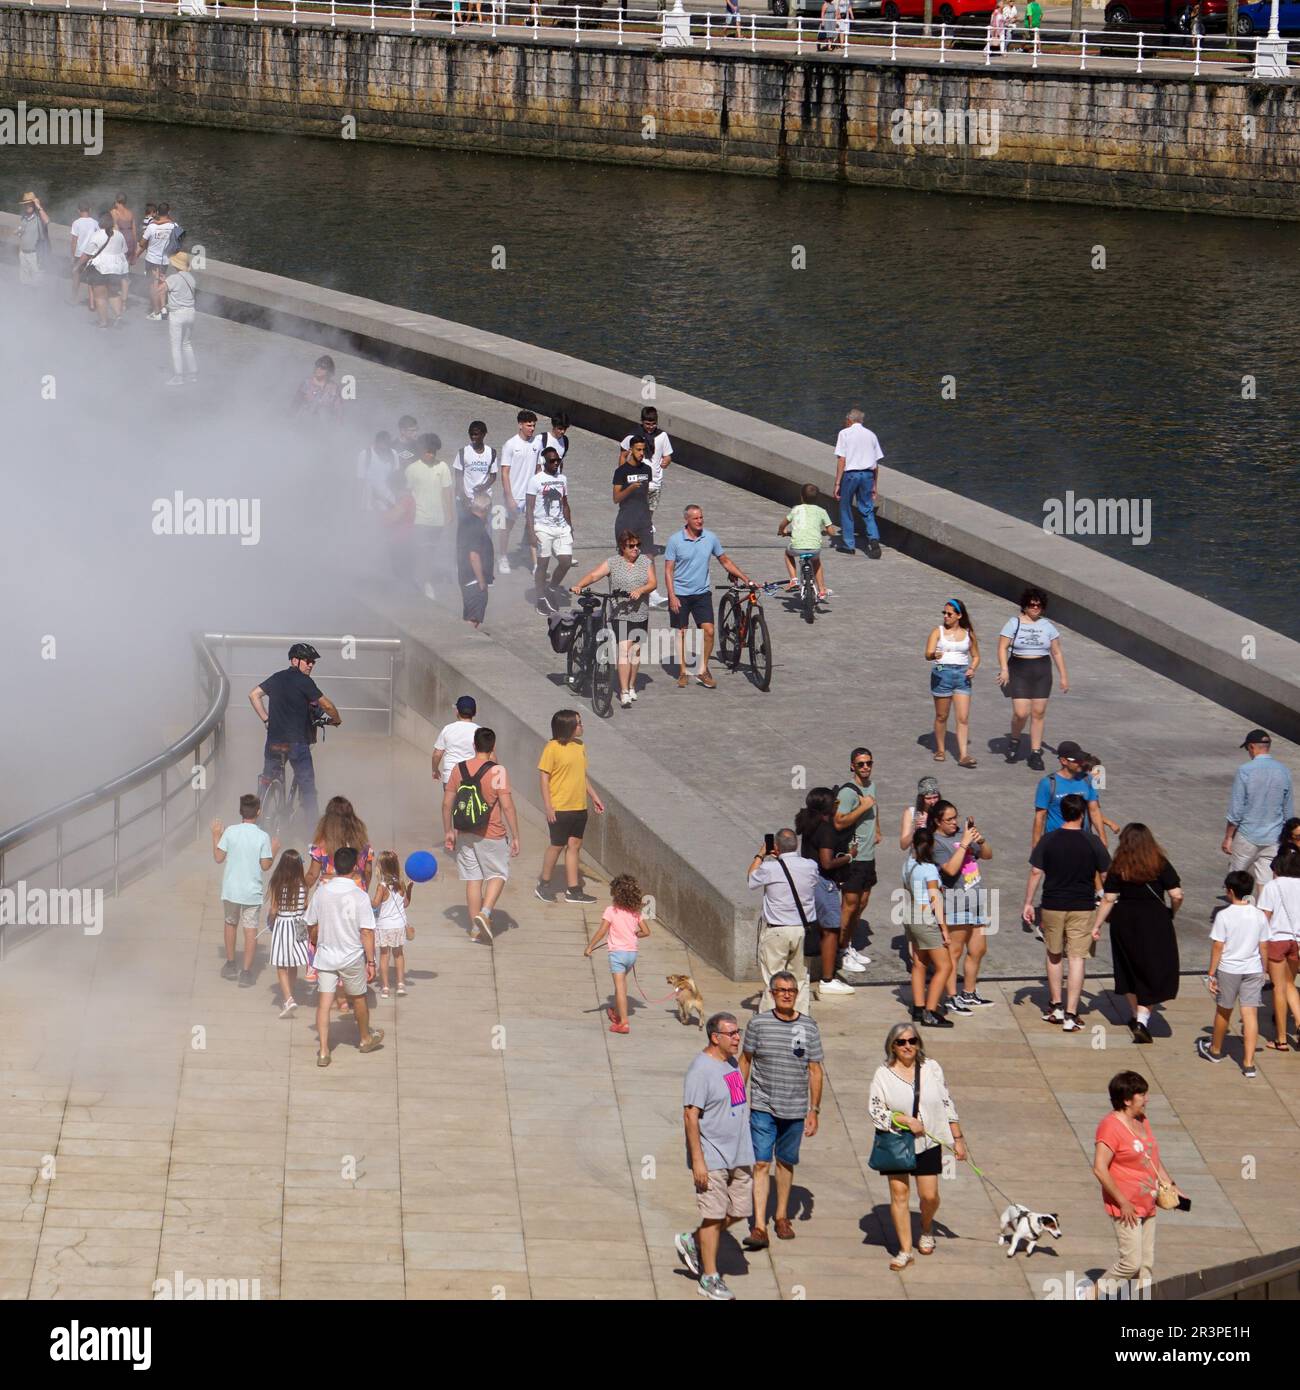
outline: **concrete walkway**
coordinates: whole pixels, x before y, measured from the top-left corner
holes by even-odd
[[[637,1007],[630,1036],[611,1036],[602,1013],[610,985],[603,951],[586,961],[581,950],[605,903],[587,910],[539,904],[530,891],[544,836],[532,810],[495,947],[470,943],[455,872],[416,892],[409,995],[373,1003],[385,1048],[361,1057],[352,1023],[333,1024],[334,1065],[318,1070],[308,990],[294,1019],[280,1022],[264,941],[254,989],[221,979],[220,875],[203,841],[108,905],[101,937],[55,928],[8,957],[0,976],[0,1296],[149,1298],[156,1279],[257,1280],[261,1298],[694,1298],[671,1247],[674,1232],[695,1223],[681,1130],[681,1076],[702,1040],[663,1004]],[[816,1006],[826,1042],[829,1083],[819,1136],[806,1143],[797,1178],[797,1240],[752,1257],[725,1241],[723,1268],[740,1298],[1046,1298],[1109,1261],[1114,1247],[1090,1171],[1092,1129],[1105,1110],[1105,1081],[1135,1063],[1152,1081],[1151,1117],[1168,1165],[1194,1200],[1194,1212],[1161,1215],[1157,1265],[1161,1276],[1285,1246],[1300,1211],[1292,1173],[1300,1095],[1300,1061],[1269,1055],[1251,1084],[1230,1064],[1213,1068],[1193,1058],[1189,1041],[1212,1011],[1202,991],[1190,989],[1170,1012],[1178,1037],[1135,1052],[1124,1030],[1097,1015],[1077,1038],[1043,1024],[1023,988],[991,988],[998,1003],[934,1042],[978,1163],[1014,1200],[1059,1213],[1066,1237],[1031,1259],[1007,1260],[995,1241],[1001,1201],[964,1168],[943,1184],[939,1252],[899,1277],[887,1271],[887,1185],[864,1166],[872,1135],[865,1104],[883,1033],[900,1012],[888,989]],[[431,840],[427,760],[401,743],[340,735],[318,759],[322,794],[350,794],[379,844],[405,854]],[[719,978],[658,927],[642,951],[641,983],[657,998],[667,972],[693,972],[710,1009],[731,1008],[745,1021],[747,988]],[[251,766],[247,729],[234,739],[232,769]],[[233,776],[220,796],[231,805],[244,784]],[[532,770],[514,768],[517,787],[531,789]]]

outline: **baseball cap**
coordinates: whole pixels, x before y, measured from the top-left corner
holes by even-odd
[[[476,701],[471,697],[467,695],[458,698],[455,708],[458,714],[462,716],[473,717],[476,713],[477,708]]]
[[[1074,761],[1081,761],[1083,757],[1083,751],[1077,742],[1066,740],[1060,742],[1057,749],[1058,757]]]
[[[1255,728],[1248,732],[1242,744],[1240,745],[1243,749],[1252,744],[1260,744],[1271,745],[1271,737],[1267,732],[1259,728]]]

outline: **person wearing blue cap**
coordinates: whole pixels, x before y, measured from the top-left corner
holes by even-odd
[[[464,694],[456,702],[457,718],[443,727],[438,735],[433,753],[433,778],[445,785],[455,765],[475,758],[474,735],[479,726],[476,722],[477,705],[473,697]]]
[[[930,689],[934,702],[934,761],[946,761],[946,734],[950,707],[955,706],[959,766],[972,769],[978,764],[968,751],[970,701],[972,678],[980,663],[980,652],[969,611],[963,602],[951,597],[943,607],[940,626],[933,628],[926,645],[925,658],[931,663]]]

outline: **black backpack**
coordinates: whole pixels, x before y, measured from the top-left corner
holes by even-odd
[[[462,781],[458,787],[453,801],[452,822],[455,829],[467,832],[481,834],[486,831],[492,808],[483,797],[480,781],[485,771],[498,765],[493,761],[488,761],[472,776],[468,771],[468,762],[460,762],[459,768]]]
[[[853,839],[862,820],[860,820],[850,827],[835,830],[834,853],[838,855],[850,853]],[[860,800],[867,795],[857,783],[852,781],[832,788],[837,804],[840,792],[846,788],[854,790]],[[836,809],[838,813],[838,804]]]

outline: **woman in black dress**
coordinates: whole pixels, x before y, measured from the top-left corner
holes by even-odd
[[[1178,996],[1179,954],[1173,919],[1183,900],[1180,879],[1147,826],[1133,822],[1122,829],[1114,859],[1103,885],[1104,898],[1097,910],[1094,933],[1109,920],[1117,992],[1124,994],[1134,1015],[1127,1021],[1135,1043],[1146,1044],[1153,1042],[1149,1027],[1151,1009]]]

